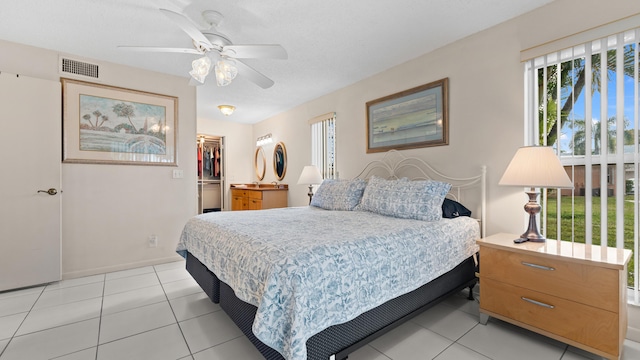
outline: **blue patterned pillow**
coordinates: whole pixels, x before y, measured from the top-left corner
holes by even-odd
[[[387,180],[373,176],[369,181],[364,192],[359,209],[393,217],[432,221],[438,220],[442,218],[442,204],[447,193],[449,192],[451,185],[447,183],[430,180],[409,181]]]
[[[366,185],[365,181],[361,179],[347,180],[341,180],[326,179],[322,183],[313,197],[310,205],[313,206],[329,210],[345,210],[352,211],[359,203]]]

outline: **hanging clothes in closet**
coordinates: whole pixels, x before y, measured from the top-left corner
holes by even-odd
[[[213,175],[215,177],[219,177],[220,175],[220,147],[217,145],[215,148],[214,155],[212,158],[213,166],[214,170]]]
[[[223,185],[222,180],[223,171],[222,166],[222,146],[219,138],[198,135],[198,209],[198,213],[203,213],[222,210],[224,201]]]
[[[221,147],[218,142],[204,141],[198,145],[198,177],[202,179],[208,178],[211,179],[219,179],[221,175]]]
[[[197,174],[199,178],[202,176],[202,163],[203,159],[202,148],[202,144],[200,144],[198,145],[198,149],[197,160],[198,158]]]
[[[211,160],[212,150],[206,146],[205,145],[204,152],[204,157],[203,155],[204,161],[203,166],[203,170],[206,175],[211,176],[212,167],[211,164]]]

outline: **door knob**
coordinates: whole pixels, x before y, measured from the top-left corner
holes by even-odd
[[[51,188],[47,190],[38,190],[37,193],[46,193],[50,195],[55,195],[57,194],[57,190],[55,188]]]

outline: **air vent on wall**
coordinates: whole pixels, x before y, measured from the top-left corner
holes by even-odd
[[[60,60],[60,72],[63,74],[71,74],[83,76],[88,77],[95,79],[99,79],[99,69],[98,65],[61,57]]]

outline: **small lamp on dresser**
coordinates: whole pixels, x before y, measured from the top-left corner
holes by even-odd
[[[573,183],[569,178],[557,155],[551,147],[533,146],[526,146],[518,149],[507,168],[498,185],[526,187],[530,187],[530,191],[525,191],[529,198],[528,203],[524,205],[525,212],[529,213],[529,222],[528,229],[523,233],[519,239],[515,239],[514,242],[519,243],[528,241],[537,242],[545,242],[545,238],[538,230],[536,222],[536,215],[540,212],[541,208],[537,201],[538,193],[534,188],[573,188]]]
[[[309,186],[309,190],[308,194],[309,198],[309,202],[310,204],[313,196],[313,185],[316,185],[322,183],[323,179],[321,174],[317,167],[312,165],[309,165],[304,167],[302,172],[298,180],[297,184],[304,184]]]

